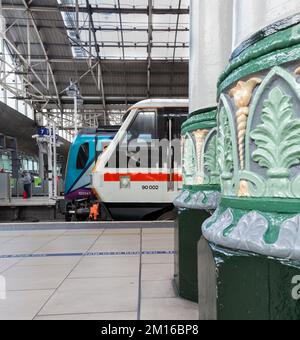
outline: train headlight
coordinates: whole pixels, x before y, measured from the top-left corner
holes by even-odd
[[[130,188],[131,180],[129,176],[121,176],[120,179],[120,188],[123,189],[128,189]]]

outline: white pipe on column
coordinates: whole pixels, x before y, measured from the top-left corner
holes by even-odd
[[[234,0],[233,37],[233,50],[249,37],[265,27],[279,20],[283,19],[300,12],[300,0]]]
[[[75,128],[75,134],[74,139],[77,136],[78,132],[78,107],[77,96],[78,95],[74,96],[74,112]]]
[[[57,151],[56,134],[56,126],[54,122],[53,125],[53,195],[56,200],[57,196],[57,160]]]
[[[233,4],[233,0],[191,0],[190,18],[191,22],[190,39],[190,112],[214,106],[216,105],[216,86],[218,79],[228,62],[231,53],[232,39],[232,24]]]
[[[49,135],[48,152],[48,173],[49,199],[52,199],[53,197],[53,150],[52,146],[53,142],[52,137],[52,127],[50,123],[49,126],[49,131],[50,137]]]
[[[43,149],[44,149],[42,145],[39,143],[39,172],[39,177],[43,179],[44,179],[45,176],[44,171],[44,154]]]

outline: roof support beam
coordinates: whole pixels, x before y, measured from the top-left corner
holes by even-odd
[[[76,8],[75,6],[76,10],[76,29],[77,37],[79,40],[79,0],[76,0]]]
[[[153,80],[151,84],[152,89],[163,88],[171,87],[170,86],[169,80],[163,80],[163,82],[157,82],[157,80],[154,84]],[[132,87],[141,88],[139,89],[145,88],[145,83],[140,81],[132,81],[128,83],[129,88],[130,87]],[[172,85],[176,88],[181,87],[185,88],[189,85],[188,84],[185,78],[181,83],[174,84]],[[85,85],[90,87],[94,85],[94,83],[91,78],[91,80],[90,81],[86,81],[85,84]],[[108,87],[114,87],[115,83],[114,81],[109,81],[111,82],[107,82],[106,85]],[[60,81],[57,83],[62,86],[64,86],[66,82]]]
[[[43,98],[44,101],[46,101],[46,95],[42,92],[40,90],[37,86],[35,86],[34,82],[30,80],[25,76],[28,74],[25,72],[21,73],[24,85],[21,91],[21,92],[25,92],[21,95],[28,100],[34,101],[34,98]],[[0,79],[0,85],[4,88],[15,94],[15,96],[17,96],[19,90],[20,93],[20,89],[18,88],[16,83],[12,84],[7,84],[6,80],[10,74],[16,74],[14,75],[20,74],[20,73],[16,68],[11,65],[6,63],[1,57],[0,59],[1,63],[6,66],[4,70],[0,72],[3,73],[4,77]],[[32,93],[28,90],[27,86],[30,86],[34,91],[35,89],[36,93]],[[41,84],[38,80],[37,85]],[[26,68],[29,65],[25,65]],[[11,70],[7,70],[7,66],[9,69]],[[53,99],[54,101],[54,97],[52,97]]]
[[[86,63],[86,59],[63,58],[61,58],[49,57],[49,61],[52,63],[59,63],[57,64],[64,63],[75,63],[82,64]],[[47,61],[43,58],[44,57],[39,56],[33,56],[31,60],[32,60],[32,63],[42,63]],[[122,61],[119,59],[102,59],[102,65],[104,65],[107,63],[119,63]],[[132,59],[127,59],[126,62],[129,63],[145,63],[145,59],[136,59],[138,60]],[[172,60],[166,59],[162,59],[164,60],[158,59],[160,60],[154,60],[154,62],[164,63],[168,63],[172,62]],[[184,64],[188,63],[188,59],[179,58],[181,63],[183,61]],[[93,60],[94,64],[94,67],[97,62],[96,58],[95,57]],[[177,59],[176,61],[175,59],[174,63],[178,63]],[[12,53],[13,57],[16,54]]]
[[[49,61],[48,55],[42,39],[37,25],[34,19],[33,15],[29,6],[26,1],[27,0],[22,0],[25,8],[28,14],[30,20],[33,26],[35,31],[41,47],[44,54],[46,60],[55,90],[58,102],[58,106],[61,111],[61,115],[62,113],[62,105],[60,99],[58,90],[56,82],[51,64]]]
[[[114,7],[110,8],[106,7],[92,7],[93,13],[102,13],[117,14],[121,12],[121,14],[148,14],[148,8],[139,8],[135,7],[129,8],[123,8],[119,9]],[[31,6],[31,12],[51,12],[55,11],[69,12],[73,13],[76,12],[76,6],[59,5],[57,6],[39,6],[33,5],[35,6]],[[178,9],[174,8],[153,8],[153,14],[157,14],[162,15],[178,14]],[[5,2],[2,6],[2,10],[11,10],[24,11],[24,7],[20,5],[13,5]],[[89,13],[89,9],[88,6],[84,7],[80,6],[78,12]],[[189,9],[180,9],[180,14],[184,14],[189,15]]]
[[[126,63],[124,41],[124,35],[123,26],[122,15],[120,11],[119,13],[119,17],[121,37],[122,47],[122,53],[124,68],[125,89],[125,96],[127,99],[128,93],[128,85],[126,68]],[[121,9],[121,7],[120,0],[118,0],[118,8]],[[127,104],[127,100],[126,99],[126,104]]]
[[[47,90],[47,86],[46,85],[41,78],[36,72],[31,65],[29,65],[27,61],[20,52],[10,40],[4,35],[0,32],[1,37],[4,39],[8,47],[13,51],[11,54],[13,56],[17,57],[23,64],[25,66],[30,70],[33,75],[38,81],[42,86],[43,88]]]
[[[176,50],[178,35],[178,31],[180,16],[180,14],[177,15],[176,25],[175,38],[174,42],[173,57],[173,70],[175,71],[174,63],[176,55]],[[170,91],[172,94],[172,92],[174,88],[174,73],[172,73],[170,79]],[[180,10],[182,4],[182,0],[179,0],[178,6],[178,10]]]
[[[176,24],[175,37],[174,46],[173,57],[173,61],[175,60],[177,44],[178,35],[178,31],[180,15],[179,12],[181,8],[182,0],[179,0],[178,8],[178,12]]]
[[[147,97],[150,98],[151,94],[150,89],[151,91],[151,56],[153,40],[153,5],[152,0],[148,0],[148,44],[147,48],[148,56],[147,75]]]
[[[98,44],[92,43],[91,45],[87,42],[81,43],[81,47],[88,47],[90,46],[96,48],[96,47],[101,48],[99,47],[122,48],[146,48],[148,47],[148,43],[143,43],[137,44],[133,42],[125,42],[121,44],[118,42],[114,42],[96,43]],[[152,47],[159,48],[189,48],[189,44],[183,43],[177,43],[176,45],[167,43],[153,43],[152,41]],[[59,43],[47,43],[43,45],[47,46],[67,47],[70,45]],[[14,43],[16,46],[23,45],[27,45],[27,43],[18,41]],[[71,47],[77,47],[79,43],[71,43]],[[33,43],[30,45],[41,45],[38,43]],[[153,31],[150,32],[153,33]]]
[[[102,99],[103,106],[105,109],[106,105],[103,78],[101,61],[100,50],[97,40],[97,38],[94,24],[93,19],[93,9],[89,2],[89,0],[86,0],[86,3],[88,10],[89,19],[92,32],[95,45],[96,55],[97,55],[98,71],[100,82],[99,86],[100,84]]]
[[[104,27],[100,26],[98,27],[94,26],[96,31],[113,32],[117,31],[130,32],[148,32],[148,28],[128,27]],[[153,28],[153,32],[188,32],[190,28],[182,28],[178,27],[177,31],[176,28],[169,27],[167,28]],[[70,31],[74,30],[74,27],[70,26],[62,27],[55,27],[47,25],[39,25],[40,30],[41,29],[49,29],[56,30],[65,31],[66,29]],[[89,27],[80,27],[80,31],[89,31]],[[27,26],[28,25],[18,24],[18,28],[26,28]],[[11,25],[7,25],[7,29],[9,29]]]
[[[175,69],[175,72],[171,70],[172,63],[168,63],[168,69],[165,67],[164,69],[152,70],[152,75],[168,75],[172,73],[174,73],[177,75],[187,75],[187,70],[183,68],[179,69]],[[78,71],[74,70],[58,70],[53,73],[58,75],[59,76],[66,76],[71,75],[73,80],[74,79],[73,75],[76,75]],[[118,68],[112,64],[110,69],[105,71],[104,74],[108,74],[117,76],[121,73],[123,72],[123,68]],[[144,75],[144,71],[140,71],[134,70],[130,73],[133,75]],[[11,73],[14,73],[21,76],[26,75],[27,75],[27,73],[23,71],[14,71]],[[10,72],[4,72],[0,70],[0,74],[4,73],[4,74],[8,76]],[[41,75],[46,75],[48,74],[44,71],[39,73]],[[80,77],[84,78],[87,74],[83,73]],[[95,64],[91,67],[96,68],[99,64]],[[173,64],[178,66],[178,62]],[[87,71],[81,70],[83,72],[88,72],[88,69]],[[0,57],[0,61],[2,62],[2,60]]]

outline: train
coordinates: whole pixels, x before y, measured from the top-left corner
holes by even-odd
[[[140,102],[131,107],[126,114],[122,125],[118,132],[105,151],[98,159],[92,174],[92,186],[99,203],[100,219],[121,220],[131,221],[136,220],[153,220],[166,218],[174,209],[173,202],[182,188],[181,149],[181,127],[188,117],[189,105],[188,99],[149,99]]]
[[[92,202],[96,199],[91,186],[91,174],[98,158],[113,139],[120,127],[118,126],[104,126],[96,129],[90,128],[82,129],[75,138],[70,148],[67,165],[65,187],[65,212],[64,210],[65,220],[69,222],[70,220],[84,221],[88,219]]]

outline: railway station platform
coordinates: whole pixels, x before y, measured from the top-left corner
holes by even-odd
[[[33,197],[29,199],[17,198],[12,198],[9,200],[4,200],[0,199],[0,221],[29,221],[33,222],[46,221],[53,221],[59,218],[59,212],[58,207],[59,201],[63,200],[63,198],[51,199],[47,197]]]
[[[6,281],[6,294],[5,299],[0,300],[0,319],[69,320],[74,319],[119,320],[198,320],[198,306],[178,297],[173,284],[174,268],[174,222],[138,222],[122,223],[118,222],[100,223],[58,223],[44,223],[0,224],[0,277]]]

